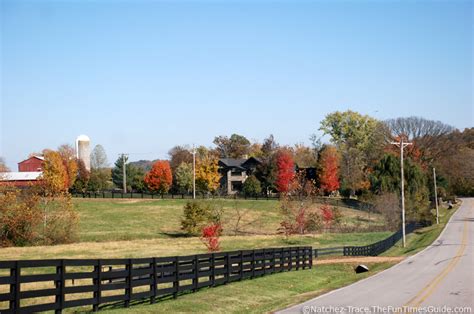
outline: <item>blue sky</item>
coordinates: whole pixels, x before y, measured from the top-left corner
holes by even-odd
[[[176,144],[199,144],[210,146],[215,135],[238,133],[259,141],[272,133],[281,144],[309,143],[309,136],[316,132],[323,117],[332,111],[351,109],[380,119],[416,115],[445,122],[462,129],[473,126],[473,1],[169,1],[20,1],[0,0],[1,4],[1,134],[0,153],[12,169],[31,152],[74,142],[76,136],[83,133],[91,137],[92,145],[103,144],[112,163],[120,152],[140,153],[130,156],[131,160],[165,158],[169,149]]]

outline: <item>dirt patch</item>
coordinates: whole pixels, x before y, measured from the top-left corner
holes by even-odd
[[[318,259],[314,262],[313,263],[317,265],[326,264],[330,264],[351,263],[371,263],[394,262],[398,262],[402,261],[405,257],[399,256],[401,257],[392,257],[378,256],[372,257],[344,257],[329,259]]]

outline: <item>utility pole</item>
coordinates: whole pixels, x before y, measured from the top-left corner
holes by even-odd
[[[403,247],[407,246],[406,245],[405,219],[405,206],[404,185],[404,148],[407,146],[412,145],[412,143],[406,142],[403,141],[403,135],[400,135],[400,141],[398,142],[391,142],[392,145],[397,145],[400,149],[400,155],[401,177],[401,194],[402,216],[402,231]]]
[[[434,188],[435,199],[436,211],[436,221],[438,225],[439,223],[439,208],[438,204],[437,189],[436,175],[436,171],[434,167],[433,166],[433,170]]]
[[[194,145],[193,143],[193,148],[192,152],[193,158],[193,199],[195,199],[196,195],[196,187],[195,182],[196,176],[196,172],[195,167],[196,169],[196,157],[195,159],[196,154],[196,150]]]
[[[127,154],[122,153],[121,155],[123,164],[122,166],[123,168],[123,192],[126,193],[127,193],[126,180],[126,157],[129,155]]]

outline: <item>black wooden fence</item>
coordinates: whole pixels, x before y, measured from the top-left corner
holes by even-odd
[[[375,243],[364,246],[349,246],[329,248],[318,248],[313,250],[313,255],[315,258],[323,256],[333,255],[338,256],[376,256],[381,254],[389,249],[395,245],[402,237],[402,230],[400,230],[383,240],[379,241]],[[406,235],[414,231],[419,228],[426,226],[426,224],[411,222],[406,225]]]
[[[61,312],[63,309],[82,306],[91,306],[95,312],[101,305],[113,303],[128,307],[133,300],[149,300],[153,304],[158,298],[169,297],[177,297],[180,293],[193,292],[204,287],[211,287],[240,280],[279,272],[312,268],[312,247],[287,247],[267,249],[226,252],[184,256],[128,259],[34,260],[12,261],[0,261],[0,287],[8,288],[7,293],[0,292],[0,313],[27,313],[45,311]]]
[[[402,230],[399,230],[387,238],[383,240],[377,242],[366,246],[345,246],[343,249],[343,256],[376,256],[386,251],[395,245],[402,237]],[[406,225],[405,230],[406,234],[408,234],[419,228],[423,227],[423,224],[415,223],[410,223]]]

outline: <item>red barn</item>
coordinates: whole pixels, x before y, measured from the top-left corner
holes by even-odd
[[[21,172],[39,172],[43,171],[43,166],[44,158],[40,156],[33,156],[19,163],[18,164],[18,171]]]
[[[0,185],[3,185],[19,187],[26,187],[39,184],[40,182],[40,177],[42,174],[42,172],[0,172]]]

